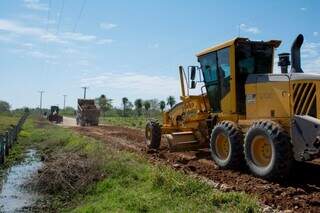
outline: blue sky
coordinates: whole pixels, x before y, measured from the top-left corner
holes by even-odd
[[[114,104],[119,105],[122,97],[126,96],[132,101],[137,98],[149,99],[154,98],[163,99],[169,95],[179,96],[178,65],[197,65],[195,53],[211,45],[225,41],[238,35],[239,27],[241,36],[259,40],[279,39],[284,41],[277,52],[288,51],[295,36],[299,33],[304,33],[305,42],[302,52],[302,64],[305,72],[320,72],[320,13],[320,1],[288,1],[235,1],[195,0],[191,1],[177,0],[104,0],[0,0],[0,70],[1,74],[0,99],[10,102],[13,108],[25,106],[35,107],[39,105],[39,90],[45,90],[44,99],[44,107],[56,104],[63,106],[63,94],[67,95],[67,105],[76,106],[76,99],[82,95],[81,86],[89,86],[88,97],[94,98],[103,93],[114,100]]]

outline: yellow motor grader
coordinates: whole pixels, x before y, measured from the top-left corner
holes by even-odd
[[[180,65],[179,70],[181,85],[181,102],[163,114],[163,125],[151,120],[146,126],[146,143],[149,148],[158,149],[161,141],[167,141],[172,151],[209,148],[214,161],[221,169],[238,169],[245,163],[254,175],[267,179],[276,179],[285,177],[290,171],[293,161],[307,161],[320,157],[320,74],[304,74],[301,68],[300,49],[304,39],[301,33],[293,43],[291,49],[291,62],[289,53],[279,54],[279,60],[278,64],[281,68],[281,73],[273,73],[274,50],[282,43],[278,40],[262,41],[252,41],[246,38],[239,37],[216,46],[207,48],[196,55],[201,66],[189,66],[186,72]],[[196,88],[198,82],[202,82],[201,95],[190,95],[190,91]],[[292,66],[288,73],[289,65]]]

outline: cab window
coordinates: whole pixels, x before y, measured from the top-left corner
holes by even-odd
[[[217,53],[218,61],[218,67],[220,80],[221,88],[221,96],[222,98],[229,93],[230,89],[230,65],[229,52],[229,48],[225,48],[221,50],[220,49]]]
[[[221,111],[220,104],[221,100],[230,90],[230,71],[229,52],[229,48],[225,48],[218,51],[212,52],[208,54],[199,57],[199,60],[203,74],[209,102],[213,112],[217,112]]]

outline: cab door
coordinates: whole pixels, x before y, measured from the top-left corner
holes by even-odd
[[[230,56],[229,52],[231,48],[227,47],[214,52],[212,52],[203,56],[199,57],[199,61],[201,65],[201,68],[203,73],[205,85],[207,92],[208,99],[211,107],[211,112],[220,112],[226,110],[226,108],[230,107],[230,96],[228,96],[230,92]]]
[[[203,74],[206,89],[209,102],[211,109],[212,112],[219,112],[221,111],[220,102],[221,98],[220,89],[220,85],[218,75],[218,67],[217,52],[212,52],[203,56],[199,57],[199,60]]]

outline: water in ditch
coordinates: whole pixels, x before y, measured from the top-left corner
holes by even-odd
[[[26,189],[25,184],[29,179],[31,175],[35,174],[42,165],[39,157],[34,149],[29,149],[26,154],[26,156],[24,160],[8,169],[4,174],[4,177],[1,184],[0,201],[0,212],[21,212],[29,206],[31,206],[38,198],[39,200],[39,195],[34,192],[30,190]]]

